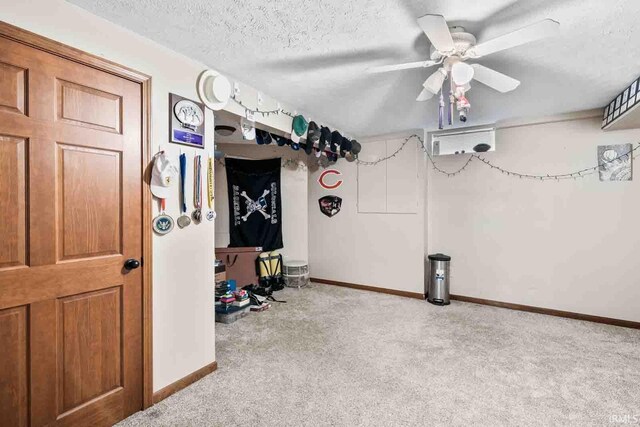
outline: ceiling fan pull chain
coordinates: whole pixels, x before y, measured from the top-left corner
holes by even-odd
[[[439,118],[438,123],[439,129],[443,129],[444,111],[444,102],[443,93],[443,89],[442,87],[440,91],[439,104]]]
[[[450,87],[449,96],[449,101],[448,120],[448,124],[451,126],[453,123],[453,112],[455,100],[453,90],[454,92],[454,84],[451,73],[450,71],[449,74]]]

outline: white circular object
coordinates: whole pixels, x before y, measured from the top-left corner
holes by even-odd
[[[229,80],[224,76],[213,70],[209,69],[202,72],[198,79],[197,86],[198,94],[202,102],[209,108],[213,110],[220,110],[226,106],[231,94],[231,86]]]
[[[203,123],[204,119],[204,113],[201,108],[197,104],[192,101],[184,99],[175,104],[174,109],[174,113],[176,117],[181,123],[192,126],[197,127]]]
[[[469,83],[473,79],[474,73],[474,69],[469,65],[465,63],[461,62],[457,62],[451,67],[451,72],[452,78],[456,85],[463,86]]]

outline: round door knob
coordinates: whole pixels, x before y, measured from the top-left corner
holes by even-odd
[[[125,269],[129,270],[136,269],[140,266],[140,262],[138,260],[131,258],[133,259],[127,259],[124,264]]]

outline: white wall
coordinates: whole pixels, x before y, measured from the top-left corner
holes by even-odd
[[[288,147],[266,146],[259,146],[254,142],[248,142],[244,144],[218,144],[218,149],[224,152],[228,157],[238,157],[252,159],[263,159],[279,157],[298,160],[303,167],[288,166],[281,169],[281,186],[283,241],[284,247],[280,252],[285,259],[300,260],[308,260],[308,172],[306,166],[306,153],[302,150],[294,151]],[[229,212],[226,170],[218,164],[215,171],[215,203],[217,215],[216,224],[216,237],[215,241],[216,247],[227,247],[230,239],[229,232]]]
[[[637,268],[640,245],[640,179],[637,174],[632,182],[600,182],[597,174],[582,179],[559,182],[539,182],[505,176],[474,161],[465,173],[451,179],[428,169],[428,252],[442,252],[452,256],[451,293],[468,296],[628,320],[640,322],[640,274]],[[484,156],[496,164],[524,173],[561,173],[597,165],[596,146],[606,144],[634,143],[640,141],[640,129],[605,133],[600,130],[600,118],[584,119],[498,129],[496,136],[497,151]],[[467,156],[447,156],[436,158],[441,168],[454,171]]]
[[[153,236],[153,387],[155,391],[191,373],[215,360],[213,292],[214,225],[204,220],[202,224],[175,231],[165,236]],[[152,125],[151,130],[154,153],[160,145],[178,158],[179,146],[168,143],[168,93],[171,92],[197,100],[195,85],[198,74],[207,67],[61,0],[33,0],[20,2],[0,0],[0,20],[4,21],[145,73],[152,77]],[[290,130],[291,118],[273,115],[262,122],[282,130]],[[179,217],[178,191],[167,201],[168,213],[175,218]],[[213,148],[213,114],[207,110],[207,148]],[[250,105],[257,92],[244,84],[241,88],[242,98]],[[242,114],[241,108],[230,102],[227,110]],[[196,150],[183,148],[191,159]]]
[[[418,199],[418,210],[413,214],[381,213],[359,213],[357,209],[357,165],[341,159],[332,167],[342,173],[343,184],[335,190],[324,190],[317,181],[322,169],[310,172],[309,181],[309,249],[311,277],[420,293],[424,292],[423,260],[424,244],[424,209],[425,197],[424,160],[421,154],[418,160],[418,175],[416,179]],[[335,195],[343,198],[341,211],[332,218],[325,217],[319,210],[318,199],[326,195]],[[400,142],[405,135],[373,138],[363,142],[361,158],[367,157],[367,143],[385,140]]]

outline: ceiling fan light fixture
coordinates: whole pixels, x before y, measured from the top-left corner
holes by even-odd
[[[232,126],[226,125],[216,125],[214,128],[215,133],[223,137],[230,136],[235,132],[236,128]]]
[[[473,79],[474,75],[474,68],[467,64],[463,62],[458,62],[452,65],[451,71],[451,75],[453,80],[455,84],[459,86],[463,86],[469,83]]]
[[[436,94],[440,91],[443,84],[446,78],[447,74],[446,70],[444,68],[440,68],[435,72],[428,77],[427,80],[423,83],[423,87],[428,90],[434,94]]]

